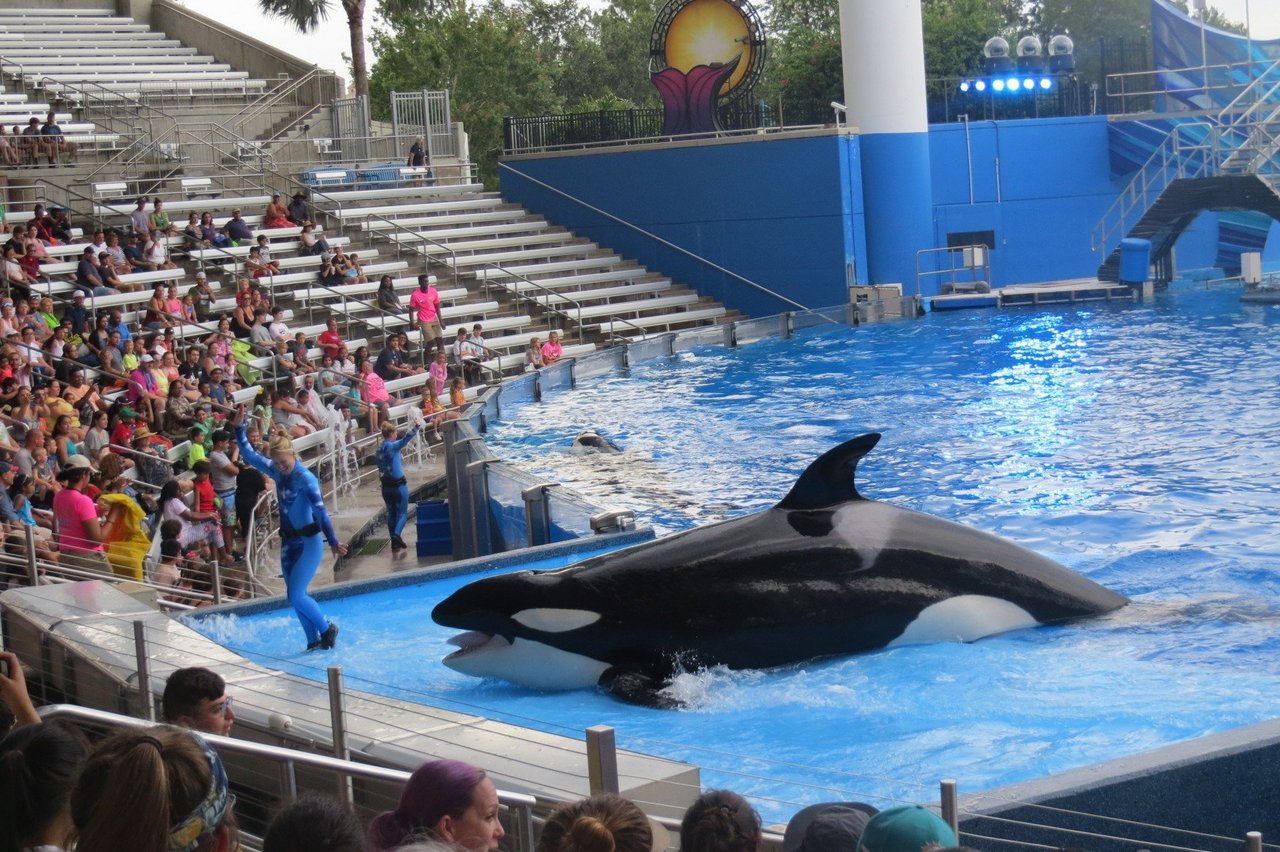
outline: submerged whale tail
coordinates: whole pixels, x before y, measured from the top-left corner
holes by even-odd
[[[874,448],[881,437],[881,433],[867,433],[847,441],[828,451],[809,465],[777,507],[788,510],[809,510],[825,508],[844,502],[865,499],[856,491],[855,476],[857,463]]]

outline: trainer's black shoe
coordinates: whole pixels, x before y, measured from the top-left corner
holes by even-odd
[[[319,649],[322,647],[320,639],[315,641],[307,644],[306,651],[309,652],[314,651]]]
[[[401,537],[397,536],[393,536],[391,539],[391,546],[393,550],[407,550],[408,547]]]
[[[326,630],[321,634],[320,641],[320,649],[327,650],[334,648],[339,629],[337,624],[331,622]]]

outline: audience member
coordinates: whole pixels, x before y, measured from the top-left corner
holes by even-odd
[[[377,294],[377,304],[380,309],[389,313],[398,314],[404,313],[404,307],[400,304],[399,297],[395,289],[393,276],[384,273],[381,277]]]
[[[280,192],[274,192],[270,201],[265,208],[263,219],[263,227],[270,229],[289,227],[293,224],[289,220],[286,208],[281,202],[281,196]]]
[[[41,133],[45,138],[51,165],[55,162],[54,157],[58,154],[66,154],[71,162],[74,162],[78,151],[78,144],[68,141],[56,121],[56,114],[51,111],[46,114],[46,119],[41,129]]]
[[[226,852],[238,848],[238,834],[225,770],[215,750],[199,735],[181,728],[161,727],[120,731],[100,743],[87,761],[71,794],[70,804],[75,830],[75,852]]]
[[[0,789],[6,792],[0,796],[0,849],[8,851],[57,852],[69,848],[73,827],[69,804],[73,786],[90,750],[88,742],[79,731],[56,722],[41,724],[37,718],[23,722],[0,741]]]
[[[857,849],[858,842],[868,822],[877,812],[877,808],[861,803],[823,803],[804,808],[793,816],[786,827],[782,852],[850,852]]]
[[[162,714],[164,722],[200,732],[225,736],[229,736],[235,719],[231,698],[226,695],[224,679],[213,671],[200,667],[181,668],[173,672],[166,682],[162,698]]]
[[[311,208],[306,190],[299,190],[293,194],[287,208],[287,216],[294,225],[306,227],[311,218]]]
[[[549,366],[560,360],[563,356],[563,348],[559,340],[559,333],[554,330],[549,332],[547,342],[542,345],[542,358],[545,366]]]
[[[224,231],[234,246],[251,241],[253,237],[252,230],[242,217],[240,209],[235,209],[231,217],[224,226]]]
[[[441,318],[441,305],[438,292],[432,284],[430,275],[423,274],[418,276],[418,288],[409,298],[409,310],[415,312],[417,326],[421,334],[424,363],[425,365],[428,351],[444,352],[443,329]]]
[[[543,345],[536,334],[529,339],[529,344],[525,349],[525,372],[530,372],[536,370],[540,370],[548,364],[543,361]]]
[[[135,210],[130,213],[130,223],[133,233],[142,238],[150,234],[150,216],[146,210],[147,200],[145,197],[137,197]]]
[[[15,653],[8,651],[0,651],[0,662],[5,663],[0,669],[0,698],[16,725],[32,725],[39,724],[41,720],[30,698],[20,660]],[[8,797],[0,796],[0,801]]]
[[[379,354],[375,364],[375,371],[384,382],[405,376],[414,375],[423,371],[410,365],[404,355],[399,337],[394,335],[388,339],[388,344]]]
[[[755,852],[761,839],[761,823],[759,815],[743,797],[728,790],[712,790],[704,793],[685,811],[680,828],[680,852]]]
[[[303,798],[285,807],[271,822],[263,839],[263,852],[364,852],[364,830],[360,822],[352,812],[331,798],[311,796]]]
[[[417,768],[406,784],[396,810],[384,812],[374,819],[368,830],[367,841],[369,848],[375,852],[397,848],[405,844],[421,839],[441,841],[472,852],[489,852],[496,849],[505,833],[499,820],[497,790],[482,770],[457,760],[436,760]]]
[[[666,847],[666,837],[661,837],[661,843],[655,843],[654,831],[644,813],[632,801],[615,794],[600,794],[577,802],[561,805],[547,818],[534,852],[652,852],[662,852]]]
[[[164,237],[176,235],[176,227],[163,209],[163,200],[157,196],[153,201],[153,209],[149,218],[149,226],[152,238],[157,239]]]
[[[857,846],[857,852],[911,852],[957,846],[958,841],[956,835],[948,824],[933,812],[919,805],[904,805],[880,811],[867,822]]]

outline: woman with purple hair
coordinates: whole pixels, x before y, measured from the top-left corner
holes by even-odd
[[[496,789],[483,770],[456,760],[438,760],[424,764],[413,773],[406,785],[397,808],[380,814],[370,825],[367,838],[370,850],[392,850],[420,840],[437,840],[471,852],[494,852],[505,833],[498,819],[499,802]]]

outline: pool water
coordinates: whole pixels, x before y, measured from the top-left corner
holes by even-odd
[[[672,531],[761,509],[779,500],[809,460],[864,430],[884,432],[879,446],[858,467],[861,494],[977,527],[1022,543],[1133,599],[1133,605],[1102,619],[1008,634],[967,645],[916,646],[762,672],[713,671],[682,675],[673,688],[690,708],[661,711],[629,706],[597,691],[545,694],[453,673],[440,664],[452,632],[429,622],[430,608],[467,580],[455,578],[325,604],[344,629],[338,650],[322,661],[290,651],[301,643],[297,622],[281,612],[200,622],[199,628],[249,657],[324,680],[323,664],[339,661],[351,686],[436,703],[571,736],[594,724],[614,725],[621,746],[689,761],[703,767],[703,783],[750,793],[768,820],[782,820],[806,803],[834,800],[931,800],[939,778],[956,777],[963,792],[994,787],[1266,719],[1280,713],[1280,440],[1280,307],[1240,306],[1237,290],[1167,293],[1148,303],[1051,310],[963,312],[853,329],[834,327],[733,349],[707,348],[605,377],[522,408],[487,436],[497,454]],[[582,428],[595,428],[625,448],[621,456],[571,455],[567,446]]]

